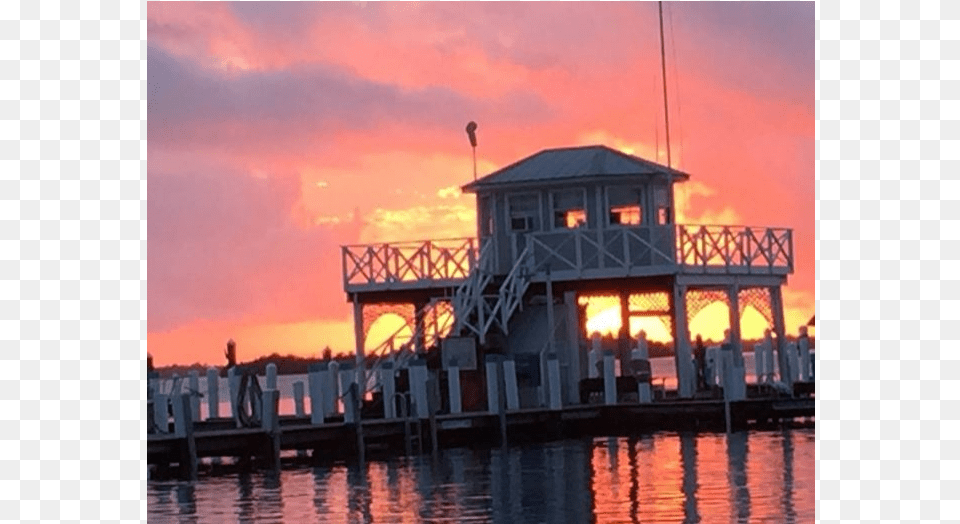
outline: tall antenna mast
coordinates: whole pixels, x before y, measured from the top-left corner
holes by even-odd
[[[665,118],[666,147],[668,167],[672,169],[669,128],[669,117],[667,91],[665,56],[664,30],[663,23],[663,10],[662,1],[658,2],[661,51],[662,76],[663,86],[663,98],[664,102]]]

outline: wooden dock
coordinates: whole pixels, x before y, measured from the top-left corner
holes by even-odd
[[[591,436],[626,435],[668,430],[724,431],[726,427],[726,405],[722,399],[664,400],[647,403],[588,404],[551,409],[524,409],[496,412],[485,411],[435,415],[428,418],[369,419],[350,423],[335,420],[313,425],[309,416],[280,416],[273,427],[238,428],[234,418],[221,418],[187,423],[190,427],[177,428],[171,423],[167,433],[148,434],[148,463],[155,467],[154,475],[174,474],[188,478],[197,476],[198,457],[238,457],[240,465],[258,463],[262,466],[279,468],[281,450],[301,450],[313,460],[362,458],[365,453],[397,454],[427,452],[437,448],[462,445],[498,445],[506,438],[509,442]],[[815,416],[815,400],[810,396],[770,396],[729,402],[731,429],[742,429]],[[184,393],[181,406],[188,407],[189,397]]]

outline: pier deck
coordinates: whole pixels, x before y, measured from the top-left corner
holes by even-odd
[[[359,426],[338,421],[311,425],[309,417],[283,416],[279,418],[279,450],[310,450],[314,459],[357,456],[360,445],[366,448],[403,452],[412,435],[420,451],[431,449],[431,434],[437,434],[437,447],[470,444],[497,444],[502,438],[501,420],[506,421],[506,433],[508,441],[544,440],[567,437],[634,434],[666,430],[725,430],[725,406],[723,400],[667,400],[644,404],[631,403],[578,405],[554,410],[540,408],[508,411],[502,414],[485,411],[437,415],[432,419],[364,419]],[[194,423],[190,437],[178,437],[172,434],[148,434],[148,463],[164,467],[182,461],[190,438],[197,457],[266,457],[273,448],[274,435],[260,428],[236,428],[233,419],[223,418]],[[730,403],[731,425],[737,428],[815,415],[815,401],[813,397],[788,398],[753,398]],[[359,444],[358,429],[362,435],[363,444]]]

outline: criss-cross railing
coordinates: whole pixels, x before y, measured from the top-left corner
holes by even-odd
[[[448,283],[455,285],[468,277],[475,267],[478,253],[475,239],[471,238],[342,246],[343,283],[346,291],[360,290],[365,286],[373,285],[380,289],[411,287],[419,284]]]
[[[438,300],[430,303],[423,313],[425,319],[433,318],[433,322],[422,322],[422,331],[415,328],[411,330],[406,324],[400,327],[376,347],[365,350],[365,357],[368,361],[364,382],[367,392],[380,387],[380,376],[379,372],[385,362],[391,362],[396,370],[402,367],[416,354],[416,340],[422,339],[424,348],[439,345],[441,339],[449,333],[454,321],[454,314],[446,302]]]
[[[677,227],[677,259],[685,272],[716,272],[776,274],[792,273],[794,267],[792,230],[784,228],[766,228],[739,226],[718,226],[706,225],[698,226],[685,225]]]

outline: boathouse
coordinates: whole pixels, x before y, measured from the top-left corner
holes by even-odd
[[[729,309],[729,345],[740,350],[740,318],[748,305],[765,317],[775,335],[773,342],[782,369],[786,342],[781,288],[793,270],[792,230],[786,228],[676,223],[675,186],[690,179],[687,173],[601,145],[543,150],[463,186],[462,191],[476,195],[477,222],[476,237],[346,246],[342,248],[343,286],[354,309],[357,370],[367,370],[364,381],[369,389],[378,390],[384,365],[393,372],[423,360],[431,347],[442,353],[442,366],[466,373],[482,374],[485,358],[496,353],[511,361],[520,392],[519,403],[529,407],[545,406],[550,398],[570,406],[581,402],[580,383],[592,375],[591,341],[584,325],[590,297],[619,301],[621,316],[620,349],[635,347],[628,331],[631,317],[658,317],[673,335],[678,398],[692,398],[698,386],[687,322],[705,307],[721,300]],[[366,346],[368,329],[382,314],[398,314],[407,324],[378,347]],[[559,369],[560,391],[547,391],[545,376]]]

